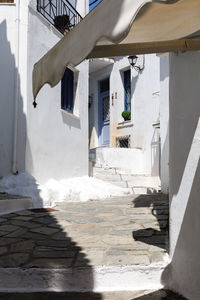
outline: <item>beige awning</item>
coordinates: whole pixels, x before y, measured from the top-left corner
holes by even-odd
[[[97,58],[149,53],[179,51],[200,50],[200,40],[198,40],[200,29],[200,0],[165,0],[161,1],[157,0],[104,0],[91,12],[69,33],[65,36],[34,66],[33,75],[33,89],[34,99],[44,83],[49,83],[53,88],[61,79],[67,66],[75,66],[82,62],[85,58]]]

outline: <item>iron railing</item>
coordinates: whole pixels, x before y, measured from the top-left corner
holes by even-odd
[[[37,11],[40,13],[53,25],[62,33],[66,32],[72,29],[82,20],[81,16],[71,4],[68,0],[37,0]]]

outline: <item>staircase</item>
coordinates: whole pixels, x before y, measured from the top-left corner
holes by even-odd
[[[114,165],[108,160],[105,161],[103,152],[105,152],[107,148],[99,148],[90,150],[89,156],[90,168],[90,176],[110,183],[117,186],[125,189],[131,194],[151,194],[160,192],[160,179],[158,176],[154,176],[142,174],[133,174],[133,171],[131,169],[125,168],[120,167],[115,164]]]

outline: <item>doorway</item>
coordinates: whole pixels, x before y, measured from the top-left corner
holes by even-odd
[[[98,112],[99,126],[99,146],[109,146],[110,142],[110,95],[109,82],[109,78],[107,78],[99,82],[99,103],[98,108],[99,114]]]

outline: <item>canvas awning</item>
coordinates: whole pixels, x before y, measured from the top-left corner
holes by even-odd
[[[149,53],[177,51],[200,50],[200,40],[197,39],[200,35],[200,0],[104,0],[92,11],[70,32],[65,36],[43,57],[35,64],[33,72],[33,94],[35,99],[40,89],[45,83],[49,83],[53,88],[61,79],[67,66],[75,66],[82,62],[85,58],[97,58]]]

